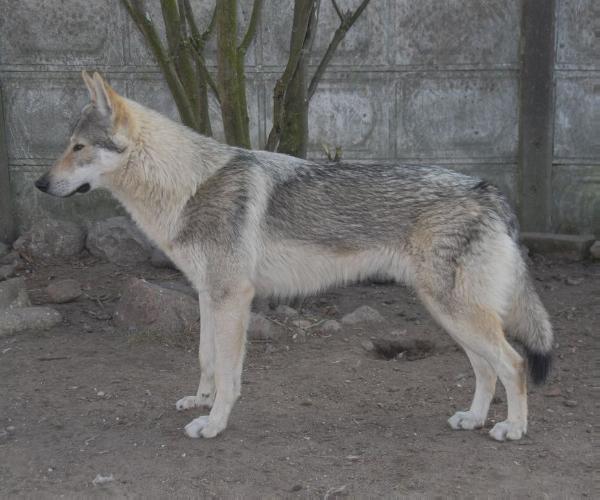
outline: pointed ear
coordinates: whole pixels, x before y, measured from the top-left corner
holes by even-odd
[[[108,115],[112,115],[114,107],[112,100],[114,95],[116,94],[100,75],[99,73],[95,72],[93,76],[93,82],[96,95],[96,98],[94,102],[99,111],[103,114]]]
[[[94,86],[94,82],[92,78],[87,71],[83,70],[82,73],[82,77],[85,84],[89,92],[90,98],[91,101],[95,103],[96,101],[96,92]]]

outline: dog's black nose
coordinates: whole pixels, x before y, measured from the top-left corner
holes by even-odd
[[[44,175],[35,181],[35,187],[39,189],[39,190],[43,192],[47,192],[49,185],[49,181],[47,176],[45,175]]]

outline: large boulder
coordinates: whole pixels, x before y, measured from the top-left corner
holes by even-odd
[[[91,254],[117,264],[124,265],[134,264],[146,261],[150,259],[152,251],[152,246],[148,240],[131,220],[124,216],[114,217],[94,223],[89,230],[86,245]]]
[[[44,219],[37,222],[27,231],[16,240],[13,246],[18,252],[26,258],[31,260],[53,258],[71,257],[79,254],[84,247],[85,239],[85,231],[83,227],[73,222],[53,219]]]
[[[147,282],[141,279],[132,278],[126,284],[116,308],[114,315],[114,319],[117,326],[129,332],[134,332],[168,334],[175,334],[187,331],[199,331],[199,308],[198,301],[186,293]]]

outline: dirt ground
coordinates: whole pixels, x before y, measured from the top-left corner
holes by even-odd
[[[174,405],[181,396],[194,394],[198,383],[197,339],[186,337],[128,336],[115,329],[110,318],[123,282],[131,275],[160,281],[182,279],[177,272],[144,266],[121,268],[88,257],[29,269],[27,281],[33,303],[45,303],[43,289],[51,279],[76,278],[83,284],[86,295],[74,303],[56,306],[66,318],[62,325],[42,333],[25,333],[0,340],[0,497],[48,497],[71,496],[162,497],[286,497],[385,496],[554,498],[599,497],[597,436],[600,383],[598,372],[600,337],[600,265],[536,257],[532,265],[540,294],[551,315],[557,338],[556,361],[548,384],[530,388],[529,434],[519,442],[497,443],[486,435],[493,422],[505,419],[505,391],[499,386],[485,430],[452,432],[445,420],[457,410],[469,407],[475,381],[466,357],[428,316],[409,290],[395,285],[361,285],[335,290],[304,302],[301,316],[316,323],[324,318],[338,318],[366,303],[380,311],[389,322],[383,327],[367,330],[344,328],[336,335],[324,335],[315,327],[305,336],[291,334],[273,342],[250,343],[243,375],[243,391],[224,434],[213,440],[192,440],[183,435],[182,427],[203,411],[176,412]],[[421,359],[379,359],[360,345],[370,338],[430,339],[436,345],[432,354]],[[92,484],[98,474],[115,478],[104,484]]]

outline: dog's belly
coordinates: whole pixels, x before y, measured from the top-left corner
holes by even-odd
[[[383,247],[364,250],[341,250],[293,241],[268,245],[257,265],[253,282],[258,295],[291,296],[312,294],[332,286],[353,282],[375,276],[387,277],[403,282],[411,282],[411,259],[397,249]]]

